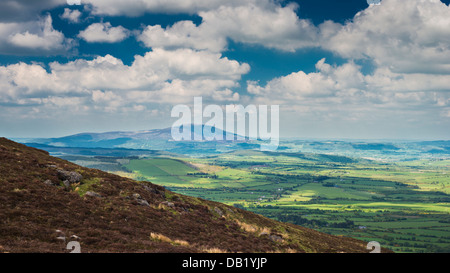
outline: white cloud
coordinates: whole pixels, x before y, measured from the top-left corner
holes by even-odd
[[[386,109],[398,109],[402,108],[417,109],[436,109],[441,110],[450,107],[450,78],[446,75],[413,74],[409,73],[395,73],[385,68],[377,69],[372,75],[363,75],[359,66],[351,62],[338,66],[331,66],[323,59],[316,64],[317,72],[307,73],[301,71],[271,80],[265,86],[261,86],[256,82],[248,82],[248,92],[255,96],[256,101],[268,103],[278,103],[289,106],[293,109],[299,110],[304,107],[324,112],[329,112],[342,107],[349,109],[359,109],[358,111],[363,112],[369,109],[375,110],[379,107]]]
[[[64,12],[60,17],[67,20],[72,23],[78,23],[80,22],[80,18],[82,14],[79,10],[72,10],[68,8],[66,8],[65,7]]]
[[[325,62],[324,58],[315,65],[319,72],[307,73],[301,71],[293,73],[283,77],[276,78],[268,82],[265,87],[261,87],[255,82],[249,82],[248,87],[249,93],[262,97],[267,97],[268,100],[274,99],[288,103],[296,103],[306,98],[313,98],[319,101],[327,97],[333,97],[337,96],[339,91],[350,92],[354,92],[365,88],[364,77],[360,71],[358,66],[353,63],[348,63],[338,67],[333,67]]]
[[[229,7],[223,6],[215,10],[200,12],[199,14],[203,19],[204,29],[215,30],[224,37],[228,37],[235,41],[250,44],[257,44],[265,47],[288,51],[294,51],[299,48],[310,47],[316,45],[316,38],[317,32],[315,27],[310,21],[300,19],[295,12],[297,5],[290,5],[282,7],[275,4],[266,6],[262,6],[255,4],[250,4],[245,6]]]
[[[152,26],[147,26],[142,33],[138,36],[138,40],[142,41],[147,47],[170,48],[190,48],[200,50],[208,50],[214,52],[220,52],[224,50],[227,44],[226,37],[219,35],[216,30],[206,29],[202,26],[198,27],[191,21],[182,21],[164,29],[160,25]]]
[[[108,22],[104,23],[96,23],[92,24],[85,30],[80,32],[78,36],[88,42],[112,43],[121,42],[129,36],[129,30],[128,30],[121,26],[114,27]]]
[[[337,53],[346,58],[353,59],[368,59],[380,67],[387,67],[396,72],[417,73],[450,73],[450,7],[437,0],[410,0],[407,5],[403,0],[383,0],[382,5],[372,5],[358,14],[350,21],[342,25],[328,21],[318,27],[314,26],[310,21],[299,18],[296,12],[296,5],[281,6],[279,2],[270,0],[224,1],[189,0],[177,5],[173,1],[145,0],[134,1],[129,5],[117,0],[106,1],[93,1],[94,12],[112,15],[140,15],[145,12],[188,12],[199,15],[203,22],[197,27],[191,22],[180,22],[171,27],[164,29],[157,25],[147,27],[138,38],[148,47],[178,48],[183,47],[219,52],[226,49],[226,40],[231,39],[240,43],[261,45],[270,48],[287,51],[294,51],[307,47],[319,47]]]
[[[55,30],[52,25],[52,19],[49,14],[44,20],[39,22],[40,25],[38,33],[30,33],[28,30],[24,32],[18,33],[13,34],[8,38],[9,42],[16,46],[24,48],[39,49],[47,51],[54,50],[62,50],[65,46],[65,37],[63,33]]]
[[[365,58],[371,60],[379,67],[386,67],[395,72],[416,73],[445,73],[450,74],[450,7],[438,0],[414,0],[406,2],[401,0],[383,0],[381,5],[373,5],[356,15],[353,20],[343,26],[330,22],[321,26],[322,39],[321,44],[324,48],[337,53],[346,58],[355,59],[361,59]]]
[[[31,55],[39,54],[40,55],[58,55],[66,52],[74,46],[74,41],[65,37],[63,33],[54,29],[52,23],[52,19],[50,15],[48,15],[36,21],[21,23],[0,23],[0,53],[4,54]]]
[[[216,52],[225,51],[227,44],[227,39],[231,39],[237,42],[260,45],[266,47],[286,51],[294,51],[300,48],[316,46],[318,30],[310,21],[300,19],[296,13],[297,5],[289,5],[284,7],[263,1],[257,4],[251,3],[233,6],[224,5],[212,10],[198,12],[202,19],[202,23],[198,26],[189,21],[183,21],[165,29],[160,26],[148,26],[138,38],[148,47],[161,47],[172,48],[187,47],[201,50],[205,49]]]
[[[85,106],[98,107],[97,103],[104,104],[105,109],[114,109],[120,112],[120,107],[133,107],[139,105],[153,103],[161,103],[190,102],[193,96],[203,96],[218,100],[232,100],[240,97],[229,89],[236,87],[242,75],[249,71],[249,66],[223,57],[219,54],[182,49],[174,51],[168,51],[161,49],[155,49],[144,56],[137,56],[133,64],[129,66],[124,65],[122,61],[109,55],[98,57],[93,60],[78,60],[64,64],[56,62],[50,64],[50,72],[46,71],[41,65],[21,63],[7,66],[0,66],[0,103],[15,105],[44,105],[50,102],[55,103],[64,102],[67,100],[48,100],[52,98],[77,98],[82,101]]]

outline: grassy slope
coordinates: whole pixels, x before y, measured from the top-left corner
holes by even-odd
[[[86,168],[49,156],[46,152],[21,145],[0,137],[0,252],[62,252],[64,247],[57,239],[56,229],[63,230],[67,236],[75,234],[80,237],[82,252],[215,252],[219,251],[236,252],[367,252],[364,242],[348,238],[332,236],[294,225],[282,223],[242,210],[217,203],[196,198],[179,195],[147,182],[138,182],[100,171]],[[59,186],[51,186],[44,183],[47,179],[57,184],[61,182],[57,175],[57,169],[77,172],[83,175],[82,183],[69,189]],[[137,193],[151,205],[141,206],[131,196]],[[101,194],[102,198],[93,197],[82,195],[88,190]],[[269,234],[282,236],[282,242],[271,239]],[[173,202],[173,207],[164,206],[162,202]]]

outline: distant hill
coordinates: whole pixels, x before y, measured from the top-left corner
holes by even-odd
[[[203,125],[191,125],[191,140],[174,141],[171,132],[172,128],[147,130],[148,131],[122,132],[90,133],[84,133],[57,138],[38,138],[18,139],[17,141],[52,152],[61,153],[68,148],[110,149],[115,149],[120,148],[125,149],[166,151],[172,153],[186,155],[205,155],[242,149],[252,149],[259,148],[259,145],[251,143],[248,138],[242,137],[238,141],[238,135],[227,132],[217,128]],[[197,136],[196,132],[204,130],[223,136],[223,141],[195,141],[202,136]],[[232,141],[227,141],[227,135],[231,136],[236,140]],[[98,151],[92,151],[95,155]]]
[[[142,143],[158,141],[172,141],[172,128],[166,128],[164,129],[156,129],[143,131],[123,132],[90,133],[84,133],[57,138],[41,138],[28,140],[27,142],[33,142],[46,145],[60,147],[72,147],[95,148],[115,148],[120,147],[127,148],[127,143]],[[212,132],[222,136],[225,142],[228,134],[232,136],[236,139],[238,135],[223,131],[219,128],[202,125],[186,125],[191,127],[191,139],[186,141],[194,141],[195,139],[202,138],[202,135],[195,134],[204,130]]]
[[[100,171],[81,167],[64,160],[49,156],[47,152],[0,138],[0,252],[63,252],[66,246],[61,238],[63,233],[67,241],[79,241],[82,252],[368,252],[365,242],[353,239],[333,236],[291,224],[281,223],[240,209],[222,204],[173,193],[160,186],[145,182],[138,182]]]

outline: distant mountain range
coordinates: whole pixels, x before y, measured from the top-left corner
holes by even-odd
[[[50,138],[32,139],[36,143],[45,144],[53,146],[68,147],[117,148],[131,141],[143,142],[150,141],[172,141],[172,128],[166,128],[164,129],[157,129],[141,131],[124,132],[123,131],[100,133],[84,133],[57,138]],[[225,141],[227,134],[231,135],[236,139],[238,135],[234,134],[228,133],[218,128],[202,125],[191,125],[191,139],[187,141],[193,141],[196,139],[203,139],[202,135],[198,135],[197,132],[210,131],[219,135],[222,135]]]
[[[109,149],[127,149],[153,151],[165,151],[178,154],[191,155],[206,155],[221,152],[227,152],[244,149],[255,149],[261,147],[246,137],[241,137],[236,134],[229,133],[218,128],[204,125],[191,125],[191,139],[186,141],[173,141],[171,128],[147,130],[145,131],[123,132],[89,133],[84,133],[58,138],[45,138],[17,139],[20,143],[25,143],[31,146],[49,151],[55,152],[55,150],[63,151],[69,148]],[[196,133],[203,132],[203,130],[222,136],[223,140],[219,141],[198,141],[194,139],[201,139],[203,136]],[[231,135],[235,140],[231,141],[227,140]]]
[[[129,132],[84,133],[58,138],[40,138],[14,139],[19,142],[24,143],[30,146],[46,150],[57,156],[61,154],[94,155],[103,156],[109,154],[116,156],[152,155],[154,153],[163,151],[172,154],[195,156],[206,156],[241,150],[255,150],[261,148],[261,141],[253,140],[243,137],[238,140],[238,135],[229,133],[218,128],[202,125],[191,125],[191,139],[186,141],[174,141],[171,132],[171,128]],[[282,139],[278,151],[292,153],[300,152],[341,155],[343,156],[399,160],[411,160],[423,158],[448,158],[450,154],[450,141],[446,140],[438,141],[365,141],[357,140],[353,141],[347,140],[342,141],[336,140],[324,141],[295,139]],[[222,135],[223,141],[194,141],[201,136],[196,133],[204,131]],[[227,135],[232,135],[235,141],[227,141]]]
[[[53,146],[70,147],[84,147],[107,148],[116,148],[130,141],[146,142],[147,141],[173,141],[172,132],[172,128],[167,128],[163,129],[157,129],[141,131],[123,131],[99,133],[83,133],[57,138],[43,138],[29,139],[36,143],[45,144]],[[227,142],[237,141],[239,142],[248,141],[248,137],[242,137],[232,133],[227,132],[215,127],[200,125],[186,125],[191,127],[191,139],[182,141],[201,141],[204,139],[203,132],[212,132],[210,133],[204,134],[208,136],[222,135],[222,141]],[[235,140],[228,140],[226,139],[231,137]],[[179,128],[183,131],[183,125]],[[201,131],[201,135],[197,133]]]

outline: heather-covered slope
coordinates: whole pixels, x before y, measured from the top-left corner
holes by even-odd
[[[138,182],[96,170],[84,168],[63,160],[49,156],[48,153],[0,138],[0,252],[64,252],[65,244],[57,237],[64,233],[68,241],[79,240],[82,252],[367,252],[366,243],[352,239],[332,236],[297,226],[274,221],[252,213],[217,203],[172,193],[159,186],[146,182]],[[73,234],[80,238],[70,239]]]

